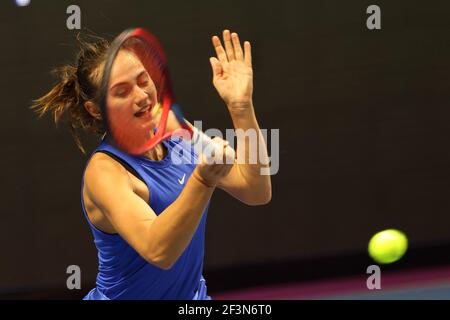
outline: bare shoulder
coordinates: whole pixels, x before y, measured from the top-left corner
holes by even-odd
[[[105,201],[110,202],[114,199],[114,194],[117,194],[121,192],[126,192],[129,190],[133,190],[133,186],[127,171],[121,164],[114,159],[103,153],[96,153],[90,159],[84,174],[84,187],[87,195],[93,202],[101,207],[106,204]]]
[[[108,233],[117,233],[135,249],[142,257],[148,257],[148,252],[147,248],[149,231],[152,222],[157,216],[150,206],[135,190],[131,175],[122,164],[105,154],[97,153],[90,158],[85,173],[85,181],[83,191],[83,196],[85,200],[85,206],[88,217],[93,224],[99,229]]]
[[[85,183],[91,186],[99,184],[105,187],[105,183],[119,183],[123,187],[132,187],[130,175],[126,168],[120,163],[116,160],[108,155],[104,153],[98,152],[92,156],[86,168],[84,177]],[[117,187],[117,185],[112,185],[109,187]]]
[[[122,174],[126,175],[126,169],[119,163],[114,159],[106,154],[101,152],[97,152],[90,159],[85,171],[85,179],[94,178],[99,175],[106,174]]]

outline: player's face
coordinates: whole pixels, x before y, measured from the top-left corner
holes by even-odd
[[[130,124],[141,126],[149,127],[153,128],[155,124],[151,121],[150,112],[151,108],[157,103],[157,94],[155,85],[138,57],[132,52],[125,50],[120,50],[112,67],[109,85],[109,90],[107,100],[107,105],[108,113],[117,115],[127,118]]]

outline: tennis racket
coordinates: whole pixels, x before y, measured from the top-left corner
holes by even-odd
[[[108,51],[102,75],[99,102],[107,134],[120,149],[132,155],[141,155],[154,147],[163,140],[178,137],[188,140],[202,151],[209,149],[208,157],[214,156],[214,145],[218,145],[212,139],[189,123],[185,118],[179,105],[175,104],[167,63],[167,58],[159,41],[153,34],[141,28],[127,29],[114,39]],[[167,129],[167,123],[170,113],[178,124],[175,129]],[[226,159],[228,164],[235,159]]]

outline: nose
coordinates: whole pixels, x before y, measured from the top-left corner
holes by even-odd
[[[149,94],[141,88],[138,86],[137,85],[136,92],[136,104],[140,107],[145,107],[149,102]]]

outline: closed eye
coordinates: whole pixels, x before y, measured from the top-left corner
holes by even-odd
[[[113,93],[114,96],[122,97],[126,97],[130,91],[128,86],[122,85],[124,86],[120,86],[116,87]]]
[[[140,87],[144,87],[148,86],[149,82],[150,81],[146,80],[144,81],[140,81],[139,84]]]
[[[138,78],[138,85],[141,87],[145,87],[149,85],[149,82],[150,78],[147,72],[143,72],[145,73],[141,73]]]

